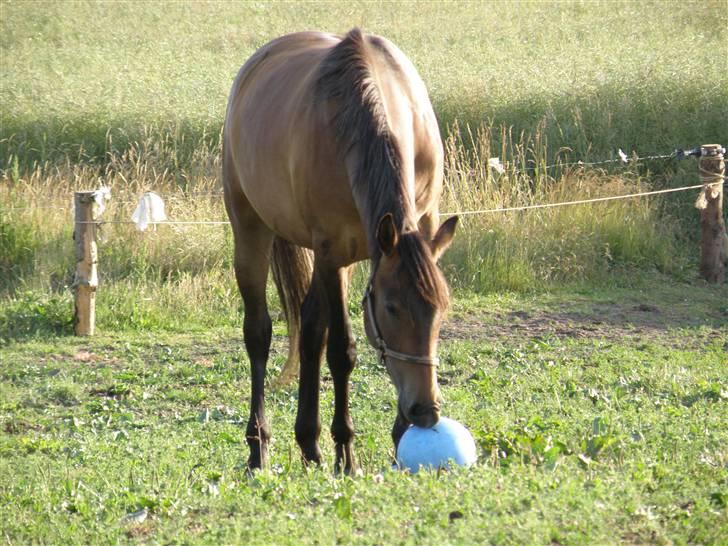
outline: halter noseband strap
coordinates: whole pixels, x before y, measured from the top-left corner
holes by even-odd
[[[376,348],[379,352],[382,362],[388,357],[415,364],[437,367],[440,359],[436,356],[420,356],[403,353],[389,349],[381,335],[376,319],[372,302],[373,298],[373,279],[371,279],[365,291],[364,299],[363,303],[367,306],[367,310],[375,339],[376,344]]]

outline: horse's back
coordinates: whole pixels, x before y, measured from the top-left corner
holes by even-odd
[[[305,71],[314,67],[339,40],[334,35],[316,32],[301,32],[283,36],[271,41],[260,48],[252,55],[240,69],[232,87],[229,106],[236,100],[240,100],[253,85],[257,87],[264,86],[272,79],[275,84],[275,79],[282,76],[279,72],[285,73],[290,70],[294,70],[294,74],[288,73],[289,79],[293,79],[300,70]],[[268,93],[273,90],[267,89]]]
[[[273,133],[277,121],[290,121],[290,117],[298,114],[301,108],[301,101],[307,93],[310,82],[320,61],[339,40],[332,35],[312,32],[302,32],[284,36],[270,42],[259,49],[253,55],[241,68],[231,89],[225,123],[227,136],[231,138],[252,135],[259,137]],[[242,128],[244,133],[240,134]]]
[[[309,246],[309,232],[306,220],[300,213],[300,200],[293,185],[292,172],[296,163],[291,151],[305,143],[308,148],[314,144],[305,135],[311,131],[309,122],[303,119],[312,105],[309,96],[316,69],[322,59],[339,40],[331,34],[303,32],[283,36],[261,47],[241,68],[233,84],[229,99],[225,123],[224,140],[232,167],[237,175],[235,182],[239,183],[248,200],[268,226],[282,236],[299,244]]]
[[[243,65],[232,86],[225,123],[226,159],[235,171],[235,180],[262,221],[278,235],[297,244],[315,249],[318,241],[325,241],[339,256],[343,263],[367,258],[367,242],[354,199],[347,169],[332,123],[332,113],[338,99],[323,97],[319,89],[322,64],[342,39],[330,34],[306,32],[283,36],[263,46]],[[424,85],[409,61],[398,48],[383,38],[366,35],[365,40],[374,79],[382,92],[382,101],[393,133],[404,153],[406,173],[417,209],[426,212],[435,209],[441,186],[442,148],[436,121]]]

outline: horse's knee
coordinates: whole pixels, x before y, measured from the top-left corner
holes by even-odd
[[[265,339],[270,338],[272,334],[272,320],[266,308],[255,309],[246,307],[243,324],[244,334],[248,336]]]
[[[330,335],[327,351],[327,359],[334,381],[338,378],[347,380],[355,366],[356,360],[356,346],[353,339],[339,338]]]

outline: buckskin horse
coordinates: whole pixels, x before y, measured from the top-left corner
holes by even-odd
[[[352,448],[354,432],[349,410],[349,378],[355,364],[355,343],[346,306],[351,268],[355,263],[369,258],[371,275],[363,302],[365,330],[370,343],[377,349],[398,392],[397,415],[391,432],[395,447],[409,423],[428,428],[438,422],[441,398],[437,378],[437,344],[441,322],[449,300],[447,284],[436,262],[453,238],[457,217],[450,218],[438,228],[438,201],[442,190],[443,152],[438,125],[424,85],[410,61],[388,40],[353,29],[344,37],[306,31],[277,38],[257,51],[240,70],[231,88],[224,126],[223,161],[224,200],[234,235],[234,270],[244,305],[243,337],[251,365],[252,393],[246,436],[250,451],[247,467],[254,469],[266,465],[270,430],[264,408],[264,385],[272,328],[266,300],[267,275],[271,268],[289,324],[289,341],[299,345],[300,371],[295,436],[306,462],[321,463],[319,403],[320,363],[324,346],[334,386],[335,407],[331,430],[336,450],[336,470],[355,470]]]

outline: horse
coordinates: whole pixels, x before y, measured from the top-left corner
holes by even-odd
[[[443,149],[438,125],[424,84],[406,56],[389,40],[354,29],[344,36],[314,32],[301,32],[278,37],[255,52],[238,72],[230,91],[223,132],[223,174],[224,200],[234,236],[234,270],[244,309],[243,329],[245,346],[251,365],[251,396],[246,438],[249,449],[248,469],[266,466],[271,433],[264,406],[265,377],[272,329],[266,298],[267,275],[272,271],[288,324],[291,354],[298,344],[299,391],[295,433],[305,464],[321,464],[319,403],[320,363],[325,347],[336,399],[331,431],[336,450],[335,469],[349,473],[357,469],[352,450],[354,431],[349,409],[349,377],[355,365],[355,341],[348,312],[347,299],[353,264],[369,259],[371,272],[363,303],[365,331],[369,342],[376,348],[397,391],[397,414],[391,433],[395,448],[409,423],[430,428],[439,420],[441,397],[437,379],[437,345],[441,323],[449,301],[448,287],[437,261],[455,236],[456,215],[439,225],[438,204],[443,182]]]

